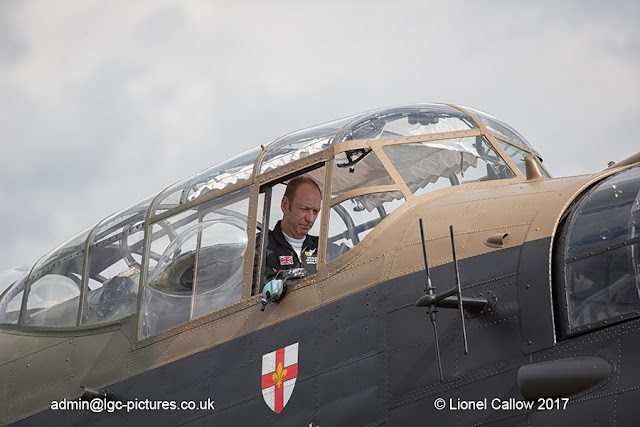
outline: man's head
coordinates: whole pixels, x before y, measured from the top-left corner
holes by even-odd
[[[321,192],[319,187],[315,181],[309,177],[301,176],[292,179],[288,184],[284,195],[281,202],[281,207],[283,214],[281,225],[282,231],[290,237],[297,239],[301,239],[305,237],[313,225],[319,213],[321,205]]]

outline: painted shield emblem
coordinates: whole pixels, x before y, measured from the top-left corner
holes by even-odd
[[[286,405],[290,398],[293,392],[298,372],[298,343],[295,343],[279,350],[263,355],[262,364],[262,391],[263,397],[267,405],[276,413],[280,413]]]

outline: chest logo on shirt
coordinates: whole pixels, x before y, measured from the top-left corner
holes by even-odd
[[[279,259],[280,265],[293,265],[294,263],[293,256],[279,256]]]
[[[308,264],[317,264],[317,256],[313,256],[316,254],[316,249],[310,249],[312,250],[307,250],[304,252],[305,258],[305,262]]]

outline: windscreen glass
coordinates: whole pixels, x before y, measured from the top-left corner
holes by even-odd
[[[540,163],[539,159],[536,154],[531,153],[507,143],[499,139],[497,139],[498,142],[507,154],[516,165],[516,166],[524,176],[527,176],[526,168],[525,157],[532,157],[537,164],[540,172],[545,178],[551,178],[544,169]]]
[[[366,194],[352,198],[332,206],[329,221],[328,240],[326,258],[328,262],[347,252],[361,242],[369,232],[378,225],[381,221],[402,204],[405,200],[401,192],[394,191]]]
[[[508,168],[502,159],[482,136],[470,137],[426,142],[383,146],[384,151],[413,194],[417,195],[454,185],[468,183],[511,178],[515,176]]]
[[[374,152],[369,148],[364,148],[343,152],[336,155],[333,172],[332,191],[332,198],[346,192],[367,186],[386,185],[392,185],[394,182]]]

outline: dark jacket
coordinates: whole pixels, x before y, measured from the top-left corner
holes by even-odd
[[[266,253],[266,260],[265,283],[272,279],[278,271],[301,267],[312,273],[316,272],[318,241],[318,237],[307,235],[304,241],[300,256],[299,258],[296,252],[286,240],[281,228],[281,221],[278,221],[273,230],[268,233],[268,243]]]

